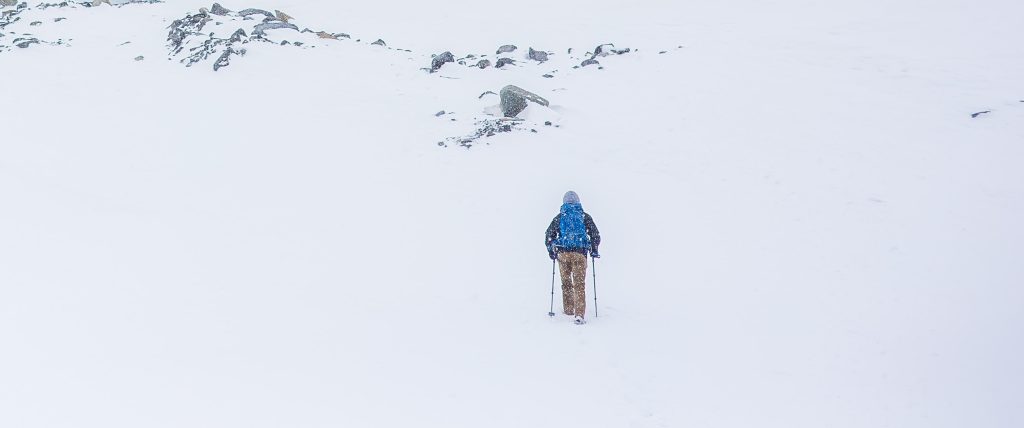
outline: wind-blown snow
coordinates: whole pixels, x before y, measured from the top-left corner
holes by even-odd
[[[1024,175],[1020,167],[1024,154],[1024,3],[1013,1],[860,1],[842,5],[796,0],[773,2],[452,2],[221,2],[227,9],[281,9],[301,28],[349,33],[353,40],[324,40],[313,48],[259,44],[215,73],[210,62],[186,68],[166,50],[167,25],[209,2],[188,1],[24,12],[39,16],[3,30],[71,41],[65,46],[37,45],[0,52],[0,424],[7,427],[884,427],[1017,427],[1024,424],[1024,311]],[[581,328],[563,316],[547,318],[552,268],[542,244],[542,234],[568,189],[576,190],[603,234],[602,258],[597,261],[598,316]],[[530,106],[523,129],[486,138],[469,150],[437,142],[470,133],[497,99],[477,96],[512,83],[550,99],[552,111]],[[430,53],[490,54],[506,43],[516,44],[519,67],[479,70],[448,64],[430,75]],[[581,53],[607,42],[639,51],[600,59],[603,68],[572,69],[566,49]],[[524,59],[529,47],[552,52],[549,68]],[[408,52],[368,45],[379,38]]]

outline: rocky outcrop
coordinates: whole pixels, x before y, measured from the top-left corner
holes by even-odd
[[[222,16],[226,15],[231,12],[231,11],[225,8],[218,3],[214,3],[210,9],[210,13],[217,15]]]
[[[280,29],[290,29],[296,31],[300,31],[296,25],[285,22],[279,21],[272,21],[270,22],[266,22],[256,25],[253,30],[253,35],[261,37],[265,35],[265,32],[269,30]]]

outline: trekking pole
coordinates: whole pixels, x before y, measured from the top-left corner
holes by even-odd
[[[555,261],[553,258],[552,263],[552,272],[551,295],[551,302],[549,311],[548,315],[551,317],[555,317],[555,313],[553,311],[554,292],[555,276]]]
[[[596,276],[596,258],[592,258],[592,268],[593,278],[594,300],[594,314],[595,318],[598,317],[597,302]]]

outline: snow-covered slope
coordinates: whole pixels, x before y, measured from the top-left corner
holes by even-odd
[[[28,33],[44,42],[0,53],[0,427],[686,427],[1016,427],[1024,424],[1023,312],[1024,122],[1024,4],[1014,1],[860,1],[845,5],[795,0],[771,2],[587,2],[443,3],[281,1],[221,3],[235,12],[251,7],[286,12],[298,28],[351,35],[336,41],[286,29],[268,31],[275,43],[253,42],[229,66],[213,71],[214,57],[187,68],[166,47],[172,22],[211,4],[191,0],[118,6],[30,8],[4,29],[3,46]],[[605,238],[597,268],[598,316],[581,328],[562,316],[547,318],[552,269],[541,236],[568,189],[578,191]],[[531,106],[517,130],[481,139],[469,149],[444,142],[473,133],[498,101],[482,94],[512,83],[550,99],[552,109]],[[489,55],[502,44],[516,44],[516,66],[481,69],[450,63],[429,74],[432,53]],[[632,52],[600,58],[601,67],[571,68],[603,42]],[[552,53],[546,64],[525,59],[528,47]],[[215,31],[260,23],[225,17]]]

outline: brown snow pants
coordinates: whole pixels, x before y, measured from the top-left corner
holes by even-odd
[[[586,307],[585,290],[585,283],[587,264],[587,255],[573,252],[562,252],[557,255],[559,264],[563,295],[563,312],[568,315],[584,316]]]

